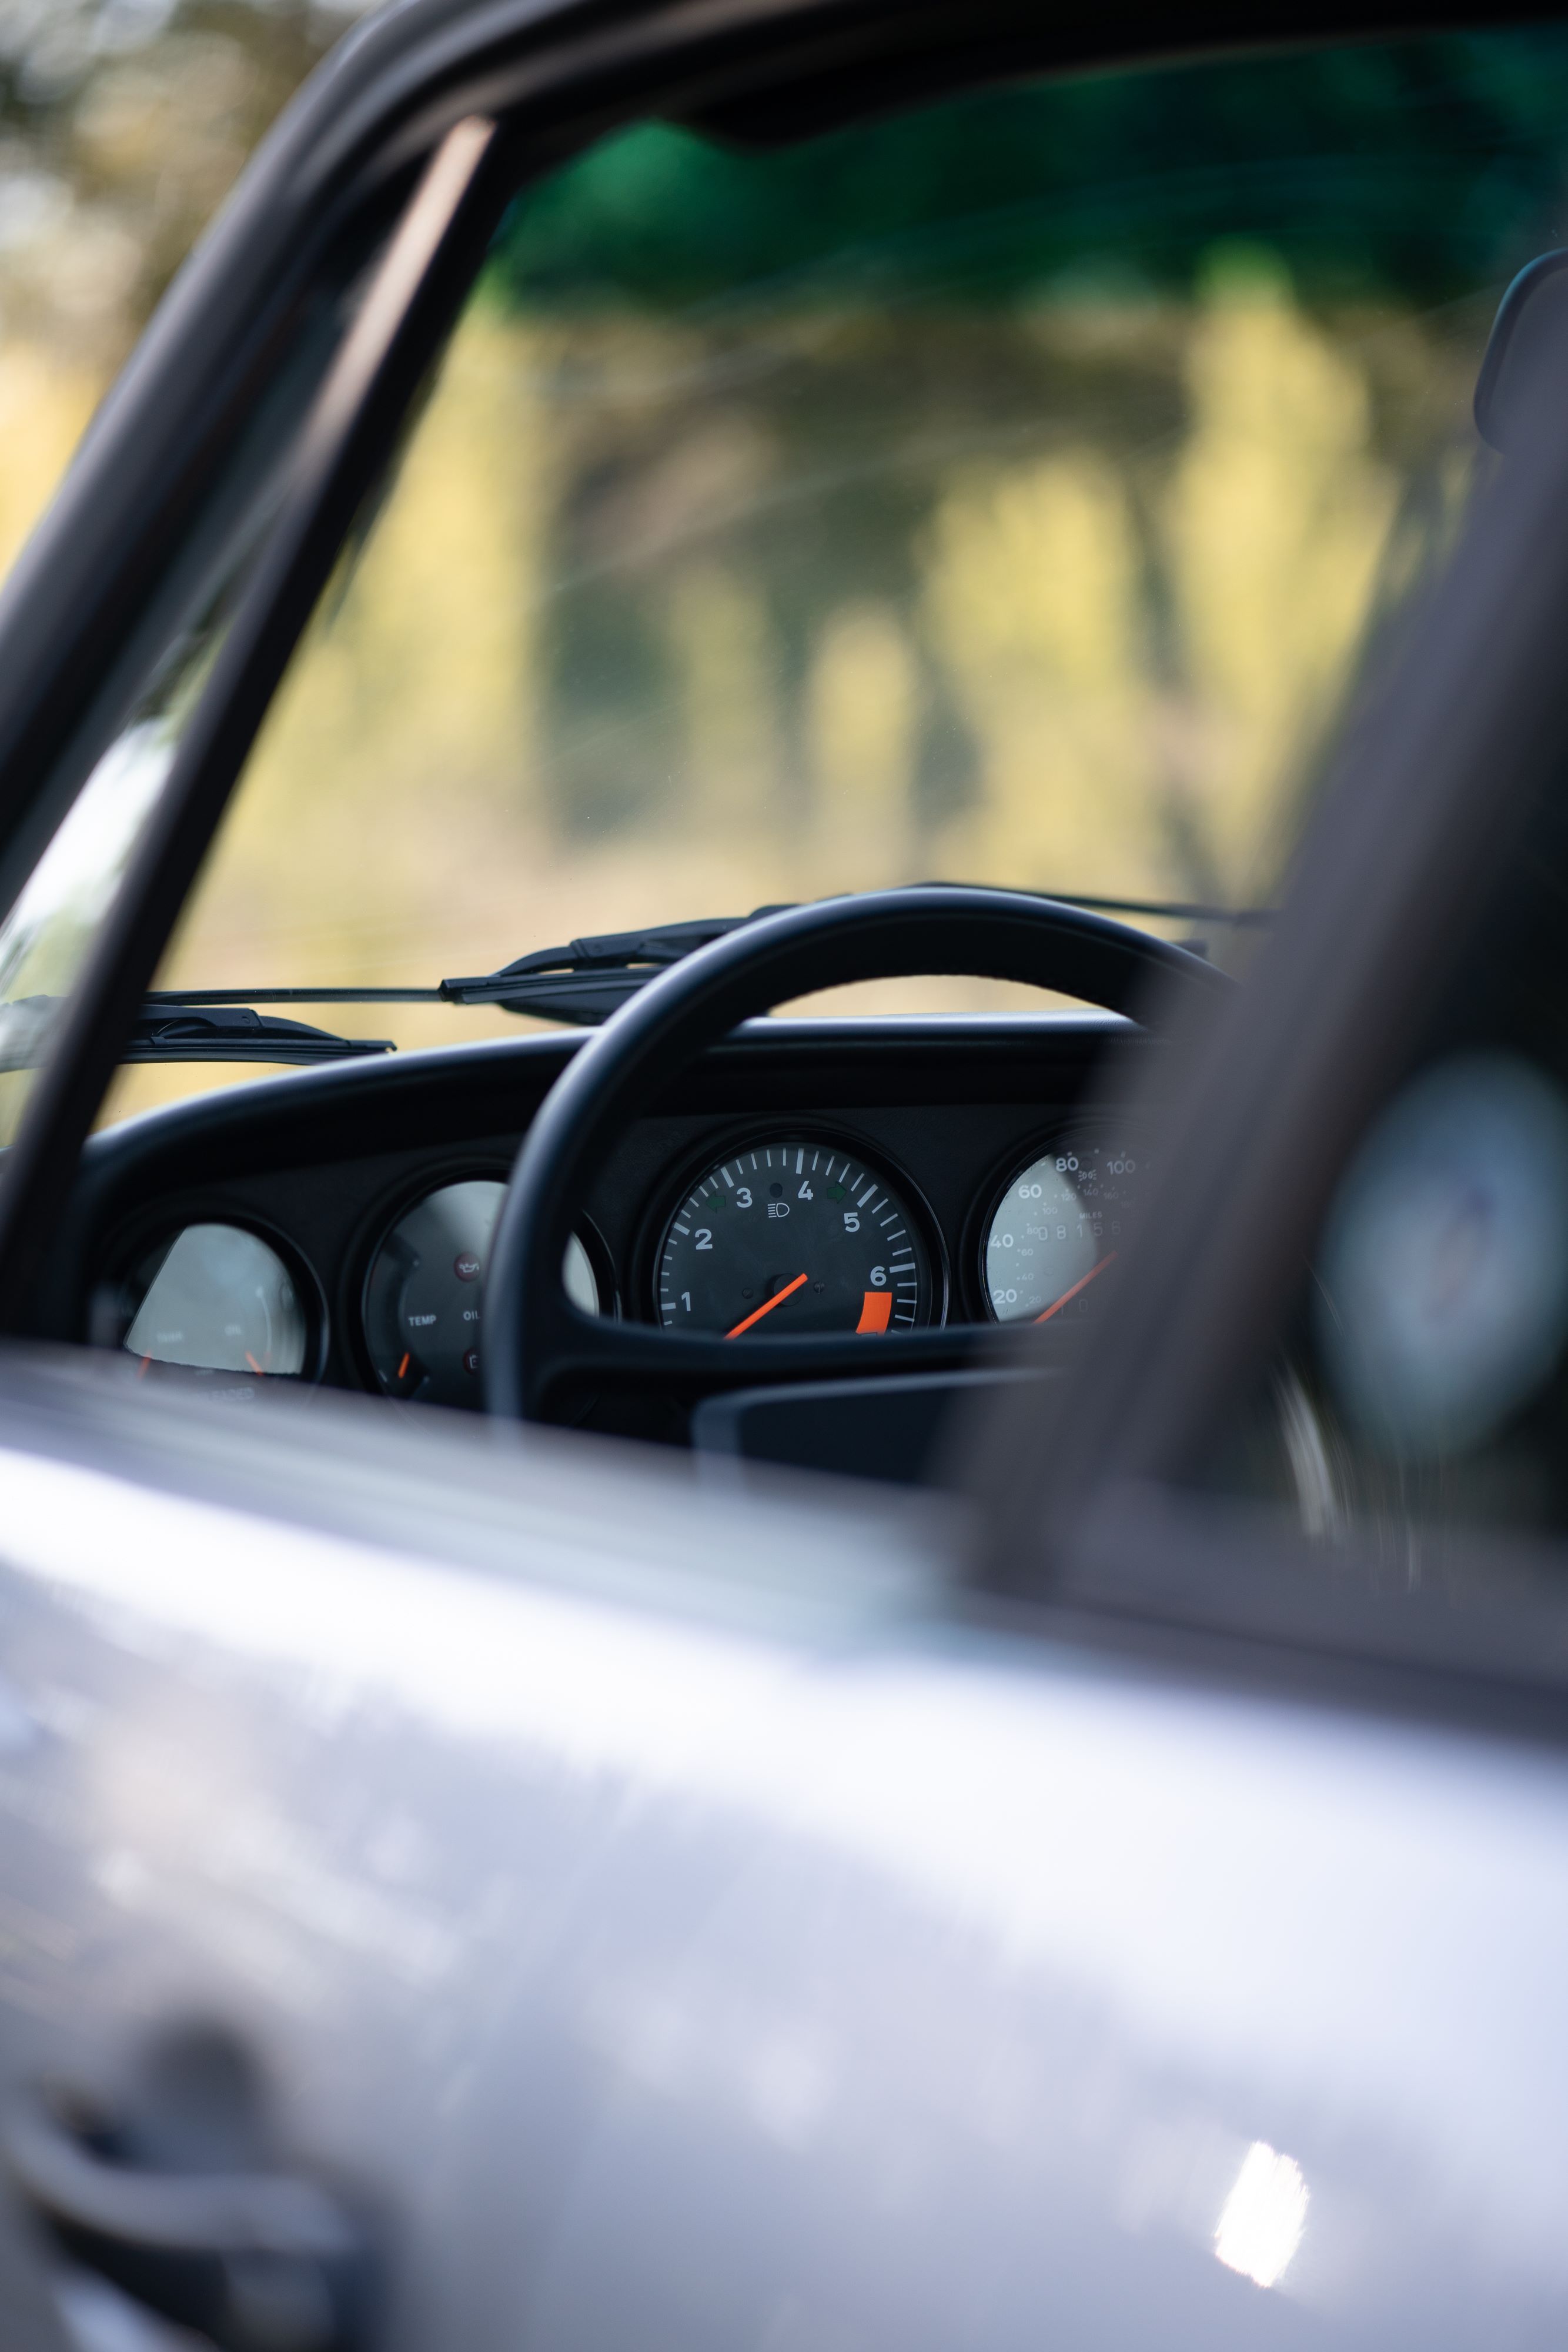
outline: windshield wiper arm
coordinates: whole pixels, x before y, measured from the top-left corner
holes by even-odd
[[[602,1023],[654,975],[700,948],[763,917],[785,910],[783,905],[768,905],[739,917],[706,919],[581,938],[528,953],[491,973],[444,979],[436,987],[340,987],[194,991],[148,994],[147,1008],[196,1008],[285,1003],[444,1003],[493,1006],[519,1014],[590,1027]],[[1206,921],[1240,928],[1263,928],[1274,919],[1274,909],[1103,898],[1073,893],[1022,893],[1096,912],[1133,914],[1179,921]],[[376,1051],[371,1041],[339,1041],[341,1048]]]
[[[302,1065],[383,1054],[396,1049],[392,1040],[347,1038],[298,1022],[257,1013],[247,1005],[200,1006],[176,996],[162,996],[144,1004],[120,1059],[125,1064],[213,1061]],[[34,1066],[47,1057],[48,1034],[64,999],[36,995],[0,1004],[0,1073]]]
[[[653,976],[699,949],[765,916],[782,911],[780,906],[766,906],[740,917],[706,919],[619,933],[584,936],[561,946],[536,950],[489,974],[442,981],[441,993],[446,1000],[469,1004],[496,1004],[513,1012],[592,1026],[604,1021]]]
[[[584,936],[561,946],[535,950],[492,973],[447,979],[429,988],[342,987],[151,992],[146,1000],[147,1012],[277,1003],[444,1003],[497,1006],[512,1012],[582,1025],[598,1025],[657,972],[704,945],[781,908],[768,905],[741,917],[705,919],[619,933]]]
[[[747,916],[674,924],[637,931],[586,937],[526,955],[490,975],[443,981],[438,994],[449,1002],[498,1004],[510,1011],[591,1025],[604,1021],[657,972],[701,947],[765,916],[785,910],[782,906],[764,906]],[[1207,920],[1249,928],[1265,926],[1274,919],[1272,909],[1092,898],[1079,894],[1026,893],[1092,911],[1131,913],[1184,921]]]

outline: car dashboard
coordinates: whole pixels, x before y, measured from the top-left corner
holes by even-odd
[[[1094,1277],[1112,1259],[1150,1166],[1148,1148],[1124,1119],[1091,1108],[1109,1091],[1120,1097],[1157,1043],[1124,1020],[1088,1013],[751,1022],[711,1051],[621,1137],[589,1182],[562,1275],[584,1310],[737,1337],[753,1327],[857,1329],[869,1340],[910,1327],[1081,1319],[1097,1308]],[[44,1297],[50,1335],[125,1351],[142,1376],[197,1382],[242,1402],[275,1380],[361,1391],[402,1403],[480,1407],[485,1252],[514,1159],[539,1104],[584,1037],[559,1030],[308,1070],[215,1093],[125,1122],[89,1143]],[[643,1405],[629,1433],[688,1443],[692,1416],[669,1398]],[[586,1419],[625,1428],[610,1404]]]

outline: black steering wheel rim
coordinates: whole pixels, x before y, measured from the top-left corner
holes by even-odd
[[[535,1423],[568,1417],[551,1410],[564,1392],[607,1381],[709,1389],[873,1370],[862,1341],[838,1336],[749,1337],[740,1351],[720,1339],[587,1316],[570,1303],[561,1285],[561,1265],[588,1171],[614,1138],[697,1056],[745,1020],[799,995],[855,982],[916,975],[976,975],[1051,989],[1134,1019],[1155,1019],[1196,992],[1212,995],[1228,983],[1198,956],[1107,918],[1025,893],[933,885],[817,901],[748,923],[656,975],[578,1051],[538,1112],[518,1152],[493,1244],[486,1290],[483,1378],[486,1411]],[[972,1349],[947,1327],[879,1339],[876,1370],[946,1369]]]

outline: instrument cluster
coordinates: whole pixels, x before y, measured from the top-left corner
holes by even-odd
[[[561,1268],[564,1289],[583,1314],[616,1316],[745,1342],[750,1333],[852,1331],[869,1340],[947,1321],[1040,1324],[1097,1314],[1139,1215],[1152,1170],[1148,1141],[1123,1125],[1061,1117],[997,1160],[959,1215],[938,1218],[914,1173],[849,1131],[803,1123],[744,1128],[692,1160],[672,1162],[648,1190],[617,1263],[585,1201]],[[324,1280],[279,1229],[257,1222],[193,1218],[144,1241],[120,1281],[118,1337],[144,1370],[168,1366],[228,1385],[320,1379],[326,1356],[329,1294],[352,1323],[350,1358],[362,1385],[388,1398],[473,1409],[481,1403],[485,1272],[506,1185],[500,1163],[456,1170],[448,1168],[382,1204],[367,1221],[350,1266]]]

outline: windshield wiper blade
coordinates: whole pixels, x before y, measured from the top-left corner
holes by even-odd
[[[121,1057],[124,1062],[183,1061],[248,1061],[302,1065],[384,1055],[397,1050],[392,1039],[350,1038],[298,1021],[256,1013],[247,1005],[207,1007],[162,999],[144,1003]]]
[[[120,1059],[125,1064],[213,1061],[304,1065],[394,1052],[392,1040],[346,1038],[299,1022],[260,1014],[246,1005],[198,1006],[176,996],[162,996],[144,1004]],[[48,1034],[65,999],[36,995],[0,1004],[0,1073],[35,1066],[47,1057]]]
[[[532,951],[493,973],[447,979],[434,987],[337,986],[149,992],[144,1003],[148,1012],[278,1004],[443,1003],[484,1005],[587,1026],[601,1024],[652,976],[702,946],[781,908],[768,905],[742,917],[699,919],[621,933],[586,936],[561,946]]]
[[[149,992],[147,1008],[200,1008],[290,1003],[443,1003],[493,1006],[519,1014],[585,1026],[600,1025],[656,974],[702,947],[794,902],[758,907],[746,916],[698,919],[575,939],[562,945],[532,951],[490,973],[445,979],[434,987],[309,987]],[[1210,922],[1239,928],[1263,928],[1276,918],[1272,908],[1105,898],[1075,893],[1020,893],[1094,912],[1138,915],[1184,922]],[[373,1041],[361,1041],[352,1050],[378,1050]],[[920,884],[916,887],[964,886]]]

